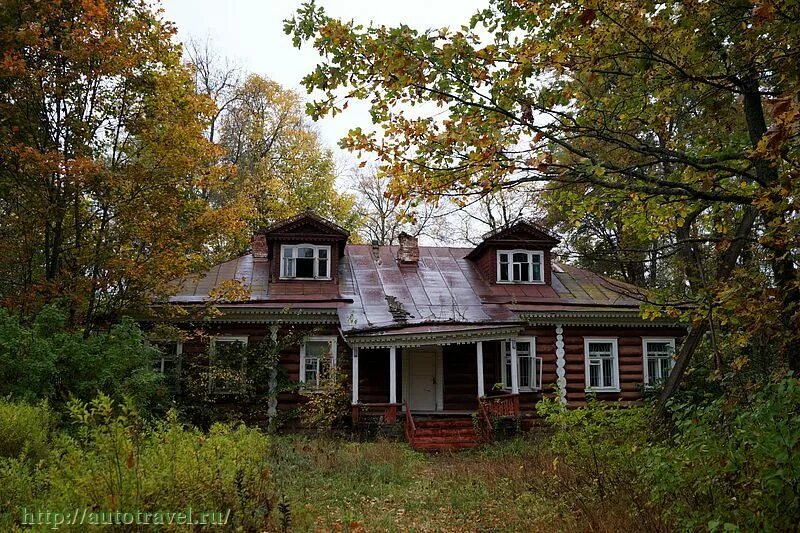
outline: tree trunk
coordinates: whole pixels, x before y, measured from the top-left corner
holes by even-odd
[[[796,372],[800,372],[800,339],[794,333],[796,329],[795,316],[800,308],[800,288],[797,284],[797,272],[793,257],[793,252],[786,244],[792,241],[780,230],[785,227],[784,213],[768,204],[760,213],[768,232],[772,231],[779,233],[766,240],[765,245],[771,253],[771,267],[776,286],[782,296],[782,305],[780,319],[785,331],[785,339],[782,350],[790,368]],[[754,72],[742,83],[745,118],[752,147],[756,148],[766,132],[767,128],[757,76]],[[754,161],[757,179],[764,187],[769,188],[779,181],[778,167],[770,161],[760,157]],[[781,198],[772,198],[774,205],[780,205]]]
[[[659,398],[656,414],[661,418],[666,412],[666,403],[677,389],[696,349],[709,327],[709,320],[706,316],[699,324],[695,324],[690,330],[682,345],[675,365],[666,382]],[[748,206],[745,211],[736,231],[735,237],[721,258],[719,267],[717,271],[716,280],[721,281],[727,279],[734,267],[746,243],[758,214],[756,207]]]

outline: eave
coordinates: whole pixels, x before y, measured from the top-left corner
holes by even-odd
[[[688,326],[676,319],[666,318],[644,319],[638,309],[618,310],[563,310],[531,311],[517,312],[518,316],[532,326],[554,326],[558,325],[565,326],[609,326],[632,327],[677,327],[684,328]]]
[[[161,318],[150,318],[154,322],[183,323],[190,322],[229,323],[270,324],[292,324],[331,325],[338,326],[339,322],[337,307],[307,307],[303,308],[285,307],[275,307],[228,305],[215,305],[214,307],[220,313],[218,316],[200,317],[190,315],[177,317]],[[198,306],[179,306],[188,311],[197,310]]]
[[[356,334],[343,334],[346,341],[351,347],[368,348],[412,347],[435,345],[437,346],[455,344],[470,344],[480,341],[491,341],[504,340],[518,336],[524,328],[524,324],[513,324],[511,325],[493,325],[471,326],[465,325],[456,329],[442,330],[443,325],[433,325],[427,326],[428,330],[413,327],[412,331],[394,330]]]

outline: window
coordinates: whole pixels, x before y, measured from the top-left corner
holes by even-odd
[[[335,367],[336,361],[336,354],[337,338],[334,336],[317,336],[313,337],[307,337],[301,346],[300,361],[300,374],[299,379],[306,389],[315,389],[319,387],[324,376],[325,372]]]
[[[178,390],[178,381],[180,370],[180,359],[182,352],[182,342],[177,340],[151,340],[150,344],[161,352],[161,356],[154,359],[153,364],[153,370],[164,375],[167,385],[174,390]]]
[[[670,338],[643,338],[644,370],[644,383],[646,387],[654,387],[662,383],[666,380],[674,364],[673,355],[675,351],[675,340]]]
[[[538,390],[541,385],[541,358],[536,357],[536,346],[534,337],[520,337],[516,341],[512,340],[502,342],[503,371],[503,384],[505,389],[512,389],[511,366],[511,350],[512,342],[516,342],[519,388],[522,391],[527,391]]]
[[[244,371],[245,357],[244,350],[248,343],[248,336],[225,337],[216,337],[211,340],[210,357],[209,392],[216,394],[228,394],[235,393],[241,389],[242,375]]]
[[[601,338],[584,338],[586,385],[587,391],[619,392],[618,346],[617,339]]]
[[[330,279],[330,246],[320,246],[308,244],[303,244],[299,245],[281,245],[281,278],[288,279]]]
[[[503,283],[543,283],[543,265],[544,253],[541,251],[517,250],[501,250],[497,252],[497,281]]]

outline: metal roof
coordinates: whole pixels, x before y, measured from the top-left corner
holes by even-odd
[[[215,266],[202,275],[189,278],[177,284],[175,294],[168,299],[170,303],[192,305],[213,302],[215,290],[236,280],[250,293],[246,301],[224,303],[227,309],[238,307],[251,309],[310,308],[336,309],[342,331],[352,333],[437,324],[444,325],[507,324],[519,321],[523,315],[548,311],[580,313],[638,309],[640,301],[636,287],[613,281],[571,265],[553,263],[552,284],[496,284],[484,279],[473,261],[466,259],[472,248],[420,247],[420,259],[418,265],[400,265],[396,259],[398,246],[346,245],[344,255],[339,262],[338,283],[308,281],[293,283],[269,283],[269,262],[246,255]]]

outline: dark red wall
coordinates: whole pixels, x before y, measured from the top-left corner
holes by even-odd
[[[475,261],[479,271],[486,281],[490,283],[497,283],[497,253],[498,249],[510,249],[514,247],[510,246],[503,246],[487,245],[479,256]],[[533,247],[526,247],[522,242],[515,247],[522,249],[534,250],[543,252],[543,257],[544,281],[546,285],[551,285],[552,281],[552,264],[551,251],[548,249],[544,249]]]

